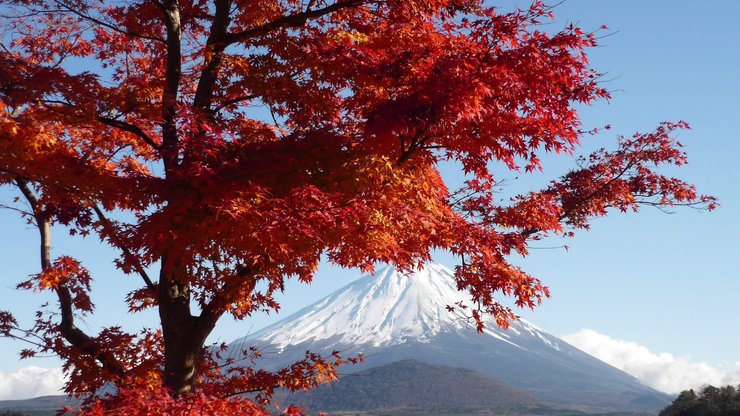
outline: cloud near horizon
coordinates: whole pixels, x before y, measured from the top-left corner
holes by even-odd
[[[676,394],[681,391],[707,384],[716,386],[740,384],[740,362],[723,368],[717,367],[704,362],[692,362],[690,357],[676,357],[669,353],[654,353],[644,346],[632,342],[616,339],[589,329],[583,329],[576,333],[560,337],[565,341],[587,353],[623,371],[632,375],[645,384],[657,390],[671,394]]]
[[[18,400],[31,398],[48,395],[56,395],[63,394],[62,390],[65,380],[61,368],[53,368],[49,369],[32,366],[22,368],[10,373],[0,372],[0,400]]]

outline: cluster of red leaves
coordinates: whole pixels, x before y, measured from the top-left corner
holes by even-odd
[[[0,336],[6,337],[10,337],[13,330],[17,327],[18,323],[14,316],[13,316],[11,312],[7,311],[0,311]]]
[[[72,293],[72,306],[83,314],[93,313],[94,306],[89,297],[91,278],[87,269],[82,266],[80,262],[68,256],[64,256],[57,259],[51,266],[40,273],[35,275],[29,280],[23,282],[17,285],[18,289],[39,291],[48,290],[55,290],[61,287],[65,287]]]
[[[199,416],[222,415],[243,415],[266,416],[271,414],[250,400],[237,398],[224,398],[210,395],[201,391],[193,393],[183,397],[173,398],[168,390],[160,387],[154,389],[132,388],[123,388],[117,391],[115,395],[104,397],[79,413],[70,408],[65,408],[66,413],[81,416],[118,416],[184,415]],[[293,416],[302,414],[295,408],[291,408],[282,414]]]
[[[492,183],[484,181],[469,181],[467,196],[456,200],[463,215],[476,221],[460,224],[470,238],[452,250],[468,258],[457,270],[458,286],[470,291],[485,311],[497,316],[499,325],[506,326],[506,321],[515,316],[511,310],[498,304],[491,295],[498,290],[514,298],[518,307],[533,307],[542,301],[542,296],[550,296],[547,288],[538,280],[506,262],[506,256],[514,250],[523,255],[527,254],[528,241],[541,238],[549,234],[572,236],[576,229],[587,229],[592,218],[606,215],[609,209],[638,211],[640,206],[648,205],[664,209],[676,206],[697,206],[711,210],[717,206],[716,198],[697,194],[694,186],[683,181],[656,173],[655,168],[663,164],[681,165],[686,163],[686,155],[671,135],[675,130],[689,128],[685,122],[661,124],[655,131],[645,134],[635,134],[631,139],[619,138],[617,150],[611,151],[600,149],[589,156],[578,159],[579,168],[571,171],[545,189],[513,197],[511,205],[503,206],[496,201]],[[480,312],[472,311],[473,316],[482,330]]]
[[[273,372],[258,370],[243,364],[248,361],[252,366],[261,355],[254,347],[241,352],[241,359],[222,358],[221,353],[229,350],[223,344],[220,349],[211,349],[202,358],[197,392],[174,398],[170,390],[162,386],[155,370],[146,375],[136,373],[135,368],[129,370],[124,378],[114,385],[101,386],[108,392],[101,395],[85,395],[86,406],[80,411],[70,408],[63,409],[63,414],[75,414],[81,416],[112,415],[269,415],[267,408],[274,407],[279,409],[280,404],[276,403],[271,407],[272,397],[276,389],[284,389],[290,391],[308,390],[317,386],[337,379],[336,367],[346,362],[355,364],[362,361],[362,356],[343,359],[335,351],[330,361],[317,354],[306,352],[306,358],[287,367]],[[282,415],[300,415],[302,409],[289,405],[280,411]]]

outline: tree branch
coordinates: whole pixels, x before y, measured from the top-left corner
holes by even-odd
[[[52,266],[51,265],[51,261],[50,252],[51,248],[50,235],[50,224],[48,220],[42,217],[39,211],[38,199],[31,189],[27,180],[23,177],[17,176],[14,181],[17,186],[31,207],[32,214],[37,222],[41,238],[40,255],[40,260],[42,271]]]
[[[237,266],[236,271],[236,276],[226,280],[223,287],[211,301],[203,307],[199,320],[203,326],[215,325],[216,321],[221,317],[230,303],[234,302],[234,298],[241,293],[251,294],[256,285],[260,267],[252,268],[245,266]]]
[[[165,3],[159,1],[155,2],[162,12],[167,32],[166,46],[167,50],[165,73],[165,87],[162,92],[162,105],[161,109],[162,117],[163,143],[162,142],[163,160],[167,176],[178,163],[178,129],[176,124],[177,112],[177,104],[180,81],[182,70],[182,55],[181,48],[182,30],[179,12],[179,6],[177,0],[170,0]]]
[[[216,106],[213,110],[214,113],[219,111],[229,106],[240,102],[243,101],[254,99],[258,97],[258,95],[254,94],[249,94],[251,95],[246,95],[237,97],[223,102]]]
[[[215,14],[205,48],[205,60],[194,98],[193,103],[194,107],[206,110],[210,107],[214,86],[217,80],[219,68],[223,58],[223,54],[227,45],[225,39],[230,21],[231,0],[215,0],[216,7]]]
[[[146,143],[156,150],[160,150],[162,146],[157,143],[139,127],[130,123],[104,116],[100,115],[95,116],[96,121],[121,130],[132,133],[138,136]],[[46,99],[39,102],[43,103],[47,108],[54,108],[48,104],[56,104],[73,109],[77,109],[77,106],[67,101]],[[78,118],[85,119],[85,115],[80,115]]]
[[[72,297],[70,290],[64,283],[60,283],[55,290],[60,304],[61,320],[59,330],[62,337],[74,347],[93,357],[107,369],[120,376],[124,375],[123,366],[110,352],[106,351],[92,338],[77,327],[74,322],[74,315]],[[51,222],[40,211],[38,199],[31,189],[27,180],[19,176],[13,180],[30,205],[39,230],[41,242],[40,259],[42,272],[51,267]]]
[[[138,136],[146,143],[156,150],[160,150],[160,145],[158,144],[139,127],[129,123],[111,118],[103,116],[99,116],[95,119],[100,122],[106,125],[128,132],[132,133]]]
[[[346,0],[344,1],[338,1],[333,4],[320,9],[312,10],[307,10],[303,12],[287,15],[257,27],[239,32],[227,34],[225,38],[227,44],[244,41],[254,37],[266,34],[277,29],[289,27],[302,27],[308,20],[321,17],[343,9],[354,7],[366,2],[368,0]]]

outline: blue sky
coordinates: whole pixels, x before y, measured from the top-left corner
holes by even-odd
[[[740,247],[740,143],[737,125],[740,115],[740,31],[736,21],[740,11],[740,3],[730,0],[707,2],[656,0],[568,0],[555,8],[554,30],[572,21],[586,30],[596,30],[603,24],[609,27],[599,45],[588,54],[595,69],[606,73],[606,87],[613,91],[611,100],[580,110],[586,128],[612,124],[608,134],[584,138],[583,151],[613,144],[615,135],[651,130],[661,121],[687,120],[693,128],[678,135],[689,156],[689,165],[668,172],[695,183],[701,192],[717,196],[722,206],[711,214],[683,208],[670,215],[648,208],[637,214],[614,214],[594,222],[591,230],[572,239],[541,242],[542,247],[567,244],[571,249],[535,249],[527,259],[514,259],[527,271],[541,278],[552,290],[552,298],[534,312],[522,311],[524,317],[542,328],[608,360],[621,351],[633,358],[612,363],[634,373],[660,360],[668,370],[700,376],[715,371],[726,375],[735,371],[740,361]],[[0,210],[0,309],[11,309],[28,323],[35,307],[42,302],[37,295],[15,292],[11,287],[38,269],[37,233],[9,210]],[[155,315],[127,316],[118,296],[139,283],[134,277],[123,277],[110,265],[110,255],[95,239],[71,240],[57,230],[54,254],[70,254],[82,259],[97,280],[93,300],[98,304],[98,314],[84,323],[92,330],[119,322],[133,326]],[[335,269],[323,264],[314,283],[308,287],[291,283],[282,299],[284,308],[279,316],[258,316],[240,323],[221,322],[211,339],[226,341],[242,336],[297,310],[357,277],[358,271]],[[44,372],[19,372],[30,365],[52,369],[60,364],[54,358],[20,362],[15,359],[21,344],[0,339],[0,399],[8,397],[7,380],[26,380]],[[544,176],[528,178],[526,184],[541,182],[572,166],[569,160],[546,158]],[[436,260],[453,267],[453,260],[441,253]],[[12,195],[0,189],[0,201],[9,201]]]

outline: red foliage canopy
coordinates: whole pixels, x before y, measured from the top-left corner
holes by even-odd
[[[3,36],[0,57],[0,185],[16,186],[24,196],[20,208],[39,229],[42,247],[41,272],[18,287],[57,293],[60,315],[39,315],[33,328],[23,331],[9,312],[0,313],[0,334],[33,340],[36,351],[53,352],[65,358],[69,393],[80,395],[110,384],[119,388],[103,401],[90,400],[89,414],[118,409],[127,414],[177,413],[188,407],[209,415],[259,411],[259,404],[231,397],[243,391],[262,391],[266,401],[275,387],[304,389],[334,378],[339,356],[328,359],[310,354],[302,361],[275,374],[239,366],[223,372],[218,354],[202,346],[223,313],[242,319],[261,309],[279,309],[272,295],[292,276],[310,283],[322,255],[339,266],[371,269],[376,261],[390,262],[408,271],[429,260],[431,249],[445,249],[462,259],[455,272],[459,289],[469,291],[481,307],[472,312],[481,330],[481,313],[493,314],[503,327],[515,314],[496,300],[501,295],[513,297],[519,306],[535,307],[548,292],[541,282],[506,261],[511,252],[526,254],[529,241],[553,234],[569,235],[612,208],[635,211],[641,204],[714,206],[714,198],[701,196],[687,183],[655,173],[659,164],[683,164],[686,158],[670,134],[685,123],[662,123],[654,132],[620,140],[615,151],[602,150],[579,162],[579,167],[540,191],[518,196],[504,204],[494,198],[495,170],[539,169],[542,152],[573,153],[582,134],[575,104],[607,98],[583,51],[596,44],[594,35],[572,26],[553,34],[538,29],[541,20],[549,18],[550,9],[537,1],[529,9],[503,13],[476,0],[159,0],[112,2],[89,0],[3,0]],[[66,256],[51,261],[51,224],[66,225],[72,233],[93,234],[120,251],[116,264],[124,273],[141,275],[144,286],[126,297],[132,312],[158,307],[162,327],[131,335],[114,326],[90,336],[75,326],[75,316],[94,312],[88,296],[90,275],[78,261]],[[437,169],[440,161],[455,160],[470,179],[461,190],[448,190]],[[145,272],[153,267],[160,271],[155,280]],[[247,360],[260,352],[245,351]]]

